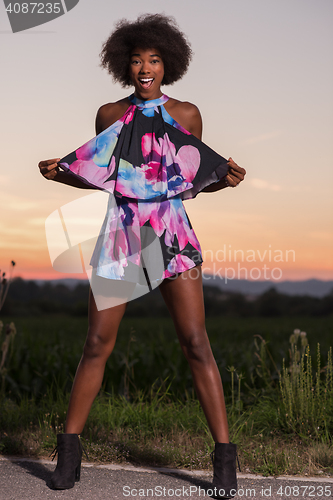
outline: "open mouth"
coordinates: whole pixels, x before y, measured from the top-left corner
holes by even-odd
[[[142,87],[146,90],[150,88],[153,83],[154,79],[155,78],[139,78],[139,81]]]

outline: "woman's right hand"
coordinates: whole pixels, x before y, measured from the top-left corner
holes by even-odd
[[[60,160],[60,158],[56,158],[54,159],[44,160],[39,162],[38,166],[40,170],[40,172],[45,178],[49,180],[53,180],[56,176],[59,171],[59,168],[57,164]]]

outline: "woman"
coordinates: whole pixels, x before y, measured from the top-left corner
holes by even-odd
[[[96,119],[96,138],[63,159],[40,161],[39,167],[43,177],[81,188],[91,187],[108,190],[114,202],[112,216],[110,207],[91,261],[97,278],[118,285],[115,295],[120,299],[107,308],[98,306],[94,294],[90,292],[89,305],[89,327],[83,354],[76,373],[71,395],[64,434],[57,436],[58,462],[52,477],[52,486],[57,489],[71,488],[79,477],[82,452],[79,439],[93,402],[101,386],[106,362],[113,349],[119,325],[142,270],[150,290],[152,281],[157,283],[172,317],[182,349],[189,363],[197,395],[202,406],[215,444],[213,485],[221,489],[220,498],[229,498],[236,494],[236,445],[229,442],[228,425],[221,378],[211,350],[205,327],[201,266],[202,261],[200,247],[181,200],[193,197],[200,191],[211,192],[230,186],[235,188],[243,179],[246,171],[229,158],[228,162],[201,142],[202,124],[200,113],[195,105],[166,97],[161,90],[161,85],[174,83],[186,73],[191,57],[191,49],[186,39],[172,19],[162,15],[143,15],[134,22],[121,21],[104,45],[101,55],[102,64],[122,86],[134,86],[134,93],[128,98],[102,106],[98,111]],[[149,229],[158,243],[163,270],[158,266],[150,270],[150,259],[143,251],[149,244],[144,239],[143,229]]]

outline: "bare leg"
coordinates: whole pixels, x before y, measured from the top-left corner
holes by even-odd
[[[106,362],[114,347],[120,322],[124,314],[126,307],[126,303],[104,310],[98,311],[96,305],[92,292],[90,290],[89,303],[89,324],[87,337],[82,357],[79,364],[74,381],[70,399],[66,422],[65,433],[81,434],[89,414],[92,404],[100,389],[102,383]],[[134,284],[127,284],[129,292],[132,292]]]
[[[181,347],[189,363],[197,395],[204,412],[214,441],[220,443],[229,443],[228,424],[221,378],[213,355],[205,327],[205,317],[203,295],[201,265],[181,274],[175,279],[166,279],[160,286],[161,292],[173,319]]]

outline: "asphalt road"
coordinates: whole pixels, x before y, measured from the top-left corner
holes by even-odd
[[[48,480],[56,464],[49,461],[0,457],[0,500],[46,500],[50,499],[83,500],[105,500],[132,499],[136,498],[145,500],[158,499],[197,499],[210,498],[212,494],[211,475],[203,471],[190,471],[155,468],[137,468],[130,466],[83,464],[81,471],[81,481],[76,483],[74,489],[59,491],[51,490],[48,486]],[[234,500],[245,499],[263,499],[278,500],[301,499],[308,500],[333,498],[333,478],[323,477],[313,478],[301,477],[281,477],[275,478],[258,476],[247,474],[238,474],[238,492]]]

